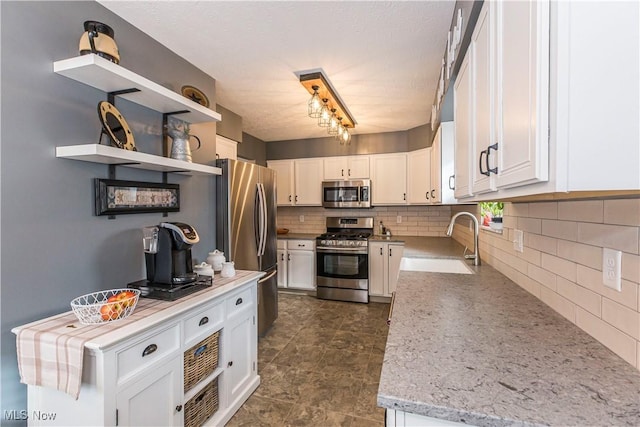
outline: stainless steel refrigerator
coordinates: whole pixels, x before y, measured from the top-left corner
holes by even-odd
[[[276,180],[274,171],[265,167],[246,162],[227,159],[217,160],[216,165],[222,169],[222,175],[217,178],[216,234],[217,248],[223,250],[228,260],[234,261],[236,269],[263,271],[267,274],[258,281],[258,334],[263,337],[278,316],[277,288],[277,243],[276,220]]]

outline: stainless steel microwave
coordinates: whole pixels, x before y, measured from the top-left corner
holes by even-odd
[[[371,208],[371,180],[367,179],[361,179],[359,180],[343,180],[323,181],[322,186],[322,205],[326,208]]]

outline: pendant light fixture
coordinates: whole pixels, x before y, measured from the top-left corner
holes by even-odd
[[[323,105],[321,109],[319,118],[318,119],[318,126],[323,127],[328,127],[329,125],[330,119],[332,114],[328,105],[328,99],[324,97],[323,101]]]
[[[331,85],[325,75],[320,71],[314,71],[316,72],[296,73],[299,77],[301,83],[308,91],[312,95],[308,103],[308,113],[309,117],[316,118],[318,126],[327,128],[328,134],[335,137],[342,145],[350,143],[351,137],[348,129],[354,128],[356,123],[335,90]]]
[[[332,116],[330,119],[329,126],[327,130],[327,134],[334,136],[338,134],[338,131],[340,123],[341,118],[336,117],[335,113],[336,109],[332,109]]]
[[[313,84],[312,88],[314,92],[311,98],[308,102],[308,113],[309,117],[314,118],[320,118],[320,112],[322,107],[322,103],[318,92],[319,86]]]

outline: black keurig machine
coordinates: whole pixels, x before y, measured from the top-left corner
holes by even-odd
[[[148,282],[159,285],[178,285],[190,283],[196,281],[198,277],[192,268],[191,246],[199,241],[199,237],[195,229],[188,224],[176,222],[164,222],[156,227],[148,227],[144,229],[145,262]]]

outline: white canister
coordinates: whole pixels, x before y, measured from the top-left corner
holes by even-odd
[[[214,275],[214,271],[211,265],[207,263],[203,262],[202,263],[195,265],[194,264],[193,270],[199,275],[208,276],[212,276]]]
[[[211,265],[214,271],[221,271],[223,266],[223,264],[226,260],[223,252],[220,251],[216,249],[213,252],[209,252],[207,259],[207,263]]]
[[[236,273],[234,265],[234,262],[224,262],[222,267],[221,276],[224,278],[229,278],[235,276]]]

